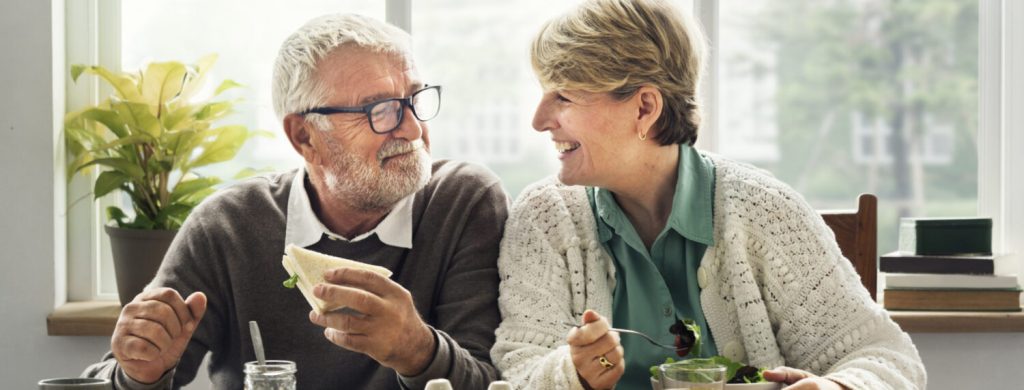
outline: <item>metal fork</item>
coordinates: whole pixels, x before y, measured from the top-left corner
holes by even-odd
[[[628,334],[636,335],[641,337],[651,344],[658,347],[675,351],[686,349],[684,348],[678,348],[673,345],[668,345],[662,344],[658,342],[653,338],[644,333],[637,331],[628,329],[616,328],[610,328],[609,330],[621,333]],[[572,327],[579,327],[579,325],[568,322],[563,322],[563,324]]]

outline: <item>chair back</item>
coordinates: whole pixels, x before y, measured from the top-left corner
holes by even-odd
[[[858,198],[858,206],[856,210],[823,210],[819,212],[826,223],[832,230],[843,256],[851,262],[859,275],[862,283],[869,292],[873,300],[876,300],[877,287],[877,197],[872,194],[861,194]]]

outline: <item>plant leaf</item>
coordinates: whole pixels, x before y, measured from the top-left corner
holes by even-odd
[[[134,220],[121,226],[125,228],[151,230],[164,228],[157,225],[154,220],[151,219],[143,213],[137,211],[136,215]]]
[[[202,106],[197,112],[195,116],[196,120],[212,121],[220,118],[230,113],[234,103],[227,101],[219,101],[217,102],[213,102]]]
[[[109,193],[114,190],[120,188],[125,183],[132,179],[130,177],[120,172],[114,171],[106,171],[101,173],[97,179],[94,188],[94,198],[97,199]]]
[[[203,150],[197,158],[186,164],[185,168],[190,169],[229,160],[235,156],[248,137],[248,131],[246,127],[239,125],[231,125],[218,128],[213,130],[217,135],[215,139],[202,145]]]
[[[109,142],[107,140],[90,129],[76,126],[69,126],[65,128],[65,138],[76,141],[85,147],[90,148],[96,145],[103,145]]]
[[[94,153],[105,151],[109,149],[128,145],[143,144],[149,142],[152,138],[148,136],[140,134],[137,134],[117,139],[108,143],[99,146],[95,146],[90,150]]]
[[[70,72],[72,79],[73,82],[77,82],[78,77],[83,73],[86,67],[85,65],[79,64],[72,64],[71,67]]]
[[[148,105],[141,103],[125,101],[111,103],[118,113],[124,120],[129,129],[132,134],[140,133],[147,134],[153,137],[159,137],[161,130],[160,121],[151,113]]]
[[[217,61],[218,57],[217,53],[211,53],[201,58],[189,69],[190,77],[187,78],[181,94],[181,99],[186,101],[192,98],[205,82],[206,77],[209,71]]]
[[[72,66],[72,72],[73,80],[77,81],[77,77],[74,77],[77,70],[79,76],[83,73],[93,74],[98,76],[112,86],[120,98],[124,100],[139,102],[144,101],[140,92],[139,92],[136,79],[126,73],[113,73],[101,66],[82,66]]]
[[[118,113],[111,110],[98,108],[91,108],[81,112],[81,117],[101,124],[118,137],[124,137],[128,135],[128,131],[125,127],[125,123],[118,114]]]
[[[186,218],[193,208],[193,206],[186,204],[176,203],[163,208],[160,211],[153,222],[156,228],[171,229],[179,227]]]
[[[181,202],[185,203],[198,204],[207,197],[213,194],[217,190],[214,188],[206,188],[184,197]]]
[[[239,171],[233,178],[233,180],[240,180],[244,179],[261,174],[266,173],[273,172],[274,168],[270,167],[258,168],[246,167]]]
[[[194,121],[191,119],[193,106],[189,105],[183,105],[180,107],[176,107],[173,105],[169,105],[167,111],[160,118],[164,128],[170,131],[183,129],[189,126]]]
[[[136,164],[124,158],[102,158],[92,160],[76,168],[76,172],[92,165],[101,165],[109,167],[122,173],[134,179],[143,179],[144,175],[143,169]]]
[[[119,207],[114,206],[110,206],[106,209],[107,213],[107,219],[115,221],[119,227],[124,228],[126,224],[124,220],[128,217]]]
[[[215,91],[213,95],[214,97],[225,91],[231,89],[239,87],[243,87],[244,85],[229,79],[225,79]]]
[[[204,178],[199,178],[182,181],[177,184],[172,191],[170,198],[170,203],[176,203],[190,195],[218,184],[222,181],[218,178],[212,177],[202,177]]]
[[[67,169],[67,180],[71,181],[76,173],[81,172],[79,171],[88,172],[89,170],[86,164],[94,159],[94,156],[86,151],[76,157],[75,160],[68,164]]]
[[[162,112],[158,111],[163,107],[164,103],[179,95],[182,90],[187,73],[185,65],[179,62],[161,62],[149,64],[143,73],[141,81],[141,88],[144,101],[150,108],[159,110],[151,113],[158,117],[162,116]]]

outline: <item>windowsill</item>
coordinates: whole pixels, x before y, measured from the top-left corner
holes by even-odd
[[[120,303],[116,301],[85,301],[81,302],[69,302],[56,308],[47,318],[47,333],[51,336],[111,336],[121,309]]]
[[[889,311],[890,317],[901,326],[904,331],[912,333],[916,332],[923,333],[968,333],[991,332],[1024,332],[1024,312],[965,312],[913,311]]]
[[[1024,332],[1024,312],[937,312],[915,311],[890,311],[890,316],[905,332],[940,333],[1018,332]],[[50,336],[111,336],[121,308],[117,301],[88,301],[86,302],[70,302],[57,308],[47,318],[47,331]]]

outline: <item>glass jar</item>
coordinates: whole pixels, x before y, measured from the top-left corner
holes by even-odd
[[[296,390],[296,381],[295,374],[297,371],[295,362],[283,360],[267,360],[263,366],[254,361],[245,363],[244,371],[245,375],[245,379],[244,390]]]

